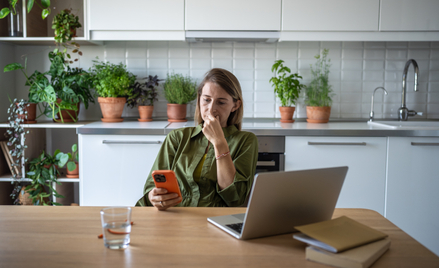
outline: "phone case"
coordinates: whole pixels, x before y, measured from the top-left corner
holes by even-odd
[[[152,177],[153,177],[156,188],[163,188],[167,189],[169,193],[177,193],[180,198],[181,194],[176,176],[175,175],[174,171],[170,170],[154,170],[152,173]],[[156,179],[155,175],[164,175],[166,179],[166,181],[164,182],[156,181]]]

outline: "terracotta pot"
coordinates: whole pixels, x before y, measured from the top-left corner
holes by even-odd
[[[103,116],[104,117],[100,119],[104,122],[121,122],[125,119],[121,118],[123,111],[126,101],[126,97],[113,98],[115,97],[98,97],[98,101],[100,105]]]
[[[138,106],[138,108],[140,119],[138,119],[138,121],[143,122],[148,122],[152,121],[152,117],[154,106]]]
[[[308,106],[306,107],[307,115],[307,122],[310,123],[327,123],[329,120],[331,110],[331,106],[317,107],[312,106]]]
[[[171,122],[187,122],[186,116],[187,108],[187,104],[172,104],[168,103],[167,106],[167,111],[168,121]]]
[[[27,118],[25,114],[21,115],[17,115],[18,117],[19,118],[24,120],[23,123],[28,124],[33,124],[37,123],[36,118],[36,103],[28,103],[28,106],[24,107],[24,110],[27,111]],[[17,106],[19,105],[17,104],[16,104]]]
[[[20,203],[20,204],[25,205],[33,205],[32,198],[31,200],[29,192],[25,191],[26,186],[22,186],[22,187],[19,194],[18,199]],[[42,199],[47,203],[51,202],[49,201],[51,200],[47,197]],[[27,191],[31,191],[35,189],[34,188],[32,188]],[[47,191],[42,191],[45,192]]]
[[[79,166],[78,162],[75,162],[76,166],[76,169],[72,171],[69,171],[67,167],[66,169],[66,177],[69,178],[79,178]]]
[[[280,122],[283,123],[292,123],[296,120],[292,119],[295,111],[295,107],[284,107],[280,106],[279,109],[281,116]]]
[[[80,109],[80,103],[77,103],[77,111],[68,109],[64,110],[61,110],[61,112],[57,114],[57,118],[52,121],[60,123],[66,123],[77,122],[78,120],[78,116]],[[61,103],[62,100],[59,98],[57,98],[57,102],[58,104]]]

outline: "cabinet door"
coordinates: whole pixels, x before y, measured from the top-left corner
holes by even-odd
[[[91,206],[134,206],[137,200],[142,196],[144,184],[163,141],[166,136],[114,135],[79,135],[80,169],[80,205]]]
[[[383,137],[312,137],[286,136],[285,165],[285,170],[296,170],[340,166],[348,166],[349,170],[345,179],[342,190],[337,203],[337,207],[348,208],[365,208],[374,210],[384,215],[385,186],[386,166],[386,148],[387,138]]]
[[[185,30],[253,30],[280,31],[281,15],[281,0],[255,0],[251,1],[243,0],[186,0],[185,25]]]
[[[89,30],[177,30],[184,30],[184,0],[126,0],[122,1],[108,0],[93,0],[89,1]]]
[[[435,0],[381,0],[380,31],[439,31],[439,18],[438,14],[439,10],[439,1]]]
[[[389,137],[388,170],[386,217],[400,228],[438,255],[439,255],[439,173],[439,138],[392,137]]]
[[[378,31],[379,0],[309,0],[305,1],[301,0],[283,0],[282,17],[282,30],[285,31]]]

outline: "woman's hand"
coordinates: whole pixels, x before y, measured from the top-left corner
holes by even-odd
[[[148,193],[148,197],[152,205],[157,208],[157,209],[162,211],[167,209],[176,205],[182,201],[182,200],[181,196],[180,198],[177,193],[168,193],[168,191],[164,188],[154,188]]]
[[[202,131],[207,139],[215,146],[220,142],[226,142],[225,139],[220,122],[219,117],[214,117],[214,116],[210,114],[208,115],[207,115],[204,122]]]

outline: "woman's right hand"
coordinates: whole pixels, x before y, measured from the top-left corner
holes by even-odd
[[[159,210],[165,210],[170,207],[172,207],[176,205],[182,201],[182,200],[181,196],[180,198],[177,193],[168,193],[168,191],[164,188],[154,188],[148,193],[148,197],[152,205],[158,209]]]

